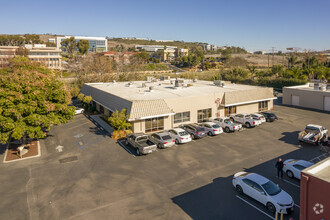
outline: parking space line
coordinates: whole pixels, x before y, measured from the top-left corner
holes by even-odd
[[[322,157],[327,158],[326,154],[328,153],[324,153],[324,154],[318,156],[310,160],[310,162],[315,162],[313,161],[317,159],[318,161],[322,160],[320,158]]]
[[[121,146],[134,157],[136,156],[127,148],[126,147],[124,144],[123,145],[121,141],[117,141],[119,144]]]
[[[283,179],[282,180],[298,188],[300,188],[300,186],[296,184],[290,182],[290,181]]]
[[[236,197],[248,204],[259,211],[267,216],[272,219],[275,220],[275,218],[263,211],[247,201],[240,197],[241,196],[236,195]]]
[[[300,206],[296,204],[293,204],[298,208],[300,208]]]

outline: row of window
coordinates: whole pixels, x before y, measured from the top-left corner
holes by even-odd
[[[59,53],[57,52],[53,52],[47,53],[49,52],[29,52],[29,55],[33,55],[48,56],[59,56]]]

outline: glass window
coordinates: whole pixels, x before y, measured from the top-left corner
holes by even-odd
[[[174,123],[180,123],[188,121],[190,121],[190,113],[189,111],[187,112],[176,113],[174,116]]]
[[[159,130],[164,130],[164,117],[155,117],[157,118],[146,119],[145,122],[145,131],[146,133],[150,132],[161,131]]]
[[[258,106],[259,112],[268,110],[268,101],[262,101],[258,103]]]
[[[236,106],[231,106],[229,107],[225,107],[225,116],[228,116],[232,114],[236,114]]]
[[[262,185],[262,186],[268,194],[272,196],[276,195],[281,192],[281,188],[271,181],[268,181],[268,182]]]
[[[303,166],[298,164],[296,164],[292,166],[299,170],[302,170],[306,168],[306,167]]]
[[[212,117],[212,110],[213,109],[210,108],[206,109],[198,110],[197,115],[198,119],[197,117],[198,123],[200,123],[206,120],[207,119]]]

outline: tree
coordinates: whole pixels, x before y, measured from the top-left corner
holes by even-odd
[[[85,40],[79,40],[77,44],[77,47],[79,51],[79,53],[83,54],[87,54],[87,53],[89,49],[89,41]]]
[[[19,56],[22,56],[27,57],[28,55],[28,49],[27,49],[24,47],[20,46],[20,47],[16,49],[15,54]]]
[[[46,46],[49,47],[56,47],[56,44],[53,42],[46,42]]]
[[[11,60],[8,68],[0,69],[0,143],[8,143],[12,138],[16,140],[30,138],[44,138],[47,130],[49,130],[51,125],[56,125],[67,122],[73,118],[74,114],[74,107],[68,105],[70,101],[70,97],[63,83],[58,80],[59,73],[53,70],[48,69],[39,63],[34,62],[30,62],[28,58],[19,56]]]
[[[24,42],[24,38],[20,37],[22,36],[16,35],[3,35],[1,36],[0,37],[0,46],[23,46]]]
[[[77,43],[74,37],[71,37],[66,39],[61,42],[62,47],[61,48],[65,50],[68,54],[73,55],[73,54],[77,48]]]
[[[26,34],[24,35],[25,39],[24,42],[27,44],[37,44],[44,43],[40,40],[40,36],[36,34]]]
[[[126,115],[126,109],[122,109],[119,113],[118,110],[111,115],[108,120],[111,126],[116,130],[126,130],[130,129],[131,125],[127,120],[129,117],[129,115]]]

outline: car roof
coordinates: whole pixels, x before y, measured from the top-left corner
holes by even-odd
[[[202,124],[214,125],[218,125],[214,122],[203,122]]]
[[[166,131],[161,132],[157,133],[159,136],[165,136],[170,134]]]
[[[305,126],[307,127],[311,127],[322,128],[322,126],[313,124],[309,124]]]
[[[267,178],[255,173],[250,173],[250,174],[244,177],[244,178],[242,179],[247,178],[261,185],[266,183],[270,180],[268,179]]]
[[[254,113],[251,115],[255,115],[260,117],[261,115],[263,118],[263,115],[258,113]]]
[[[305,166],[310,166],[314,164],[308,161],[303,160],[299,160],[294,163],[297,164]]]
[[[184,132],[185,130],[181,128],[173,128],[169,130],[173,130],[179,132]]]

